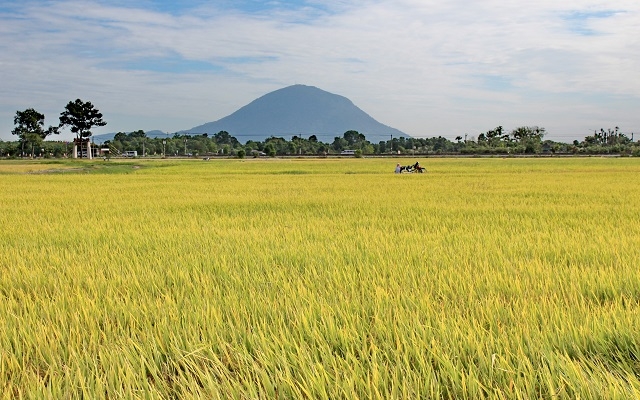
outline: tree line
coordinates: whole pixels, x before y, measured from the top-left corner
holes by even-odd
[[[509,131],[499,126],[471,138],[458,136],[452,141],[441,136],[429,138],[395,137],[376,143],[369,141],[364,134],[354,130],[346,131],[329,143],[319,141],[315,134],[307,137],[295,136],[288,138],[272,136],[262,141],[249,141],[243,144],[229,132],[223,131],[211,134],[177,134],[151,138],[142,130],[130,132],[118,132],[113,139],[104,143],[109,149],[111,154],[121,154],[128,151],[135,151],[140,156],[231,156],[241,158],[267,156],[324,156],[338,154],[345,150],[353,150],[356,156],[373,155],[418,155],[493,154],[497,155],[540,154],[616,154],[640,156],[640,141],[635,142],[617,128],[597,131],[580,141],[574,140],[571,144],[544,139],[546,128],[535,126],[522,126]],[[69,102],[59,116],[59,125],[45,128],[45,116],[32,108],[22,111],[17,111],[14,119],[15,129],[11,132],[20,139],[15,142],[0,142],[0,157],[63,157],[69,155],[72,146],[69,142],[44,140],[51,135],[59,134],[60,130],[68,126],[78,140],[92,137],[92,127],[106,125],[102,115],[91,103],[78,99]]]

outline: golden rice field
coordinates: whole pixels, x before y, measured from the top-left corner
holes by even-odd
[[[120,399],[305,399],[640,399],[640,158],[463,159],[420,159],[428,174],[393,174],[396,159],[263,160],[58,162],[0,160],[0,399]]]

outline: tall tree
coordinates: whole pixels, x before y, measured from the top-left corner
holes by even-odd
[[[220,132],[214,134],[213,137],[214,142],[220,145],[225,144],[231,145],[234,146],[240,142],[236,139],[236,138],[232,136],[226,131],[218,131]]]
[[[513,130],[510,135],[519,146],[524,153],[536,153],[540,152],[542,144],[542,138],[545,136],[546,132],[545,128],[536,126],[521,126],[523,127],[518,127]]]
[[[485,134],[486,139],[489,145],[490,146],[497,147],[504,138],[504,131],[502,126],[499,126],[495,128],[495,129],[487,131]]]
[[[366,140],[366,136],[362,134],[357,131],[353,130],[348,130],[350,131],[346,131],[343,135],[343,138],[347,141],[349,146],[356,146],[360,144]]]
[[[35,146],[40,144],[45,138],[51,134],[57,134],[59,133],[57,128],[51,126],[45,130],[44,125],[45,115],[32,108],[30,108],[23,111],[17,111],[14,119],[14,123],[16,126],[11,133],[19,137],[22,144],[22,151],[24,154],[24,147],[26,143],[31,143],[31,155],[34,156],[34,150]]]
[[[66,126],[70,127],[72,132],[75,133],[77,138],[89,138],[92,134],[91,129],[95,126],[105,126],[107,123],[102,119],[103,115],[93,106],[91,102],[84,102],[80,99],[76,99],[75,102],[70,101],[66,106],[59,119],[60,121],[59,127],[62,128]]]

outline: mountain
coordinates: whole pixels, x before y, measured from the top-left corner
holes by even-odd
[[[255,100],[224,118],[192,128],[180,133],[199,134],[207,133],[211,135],[221,131],[226,131],[243,143],[249,140],[262,141],[271,136],[282,137],[288,140],[294,135],[306,138],[313,134],[322,142],[332,142],[334,138],[349,130],[355,130],[365,135],[368,141],[375,142],[389,139],[392,134],[394,137],[409,136],[400,131],[380,123],[356,106],[348,98],[327,92],[313,86],[293,85],[269,93]]]
[[[262,141],[271,136],[282,137],[288,140],[295,135],[305,138],[315,134],[319,141],[330,143],[337,136],[341,137],[346,131],[355,130],[365,135],[368,140],[374,143],[392,137],[410,137],[403,132],[380,123],[356,106],[345,97],[327,92],[313,86],[293,85],[269,93],[255,100],[222,119],[179,132],[181,134],[200,134],[207,133],[211,135],[221,131],[226,131],[243,143],[250,140]],[[113,139],[116,132],[92,136],[92,140],[98,144]],[[145,131],[148,138],[168,137],[166,133],[157,130]]]

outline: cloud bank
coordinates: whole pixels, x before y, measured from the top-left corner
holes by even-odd
[[[108,124],[93,133],[156,129],[176,131],[220,119],[267,92],[296,83],[311,85],[346,97],[379,121],[417,137],[467,135],[471,137],[502,124],[507,130],[523,125],[545,126],[551,139],[567,141],[582,138],[596,129],[620,126],[623,132],[639,131],[640,76],[640,2],[621,0],[606,1],[584,0],[521,2],[505,0],[469,1],[382,0],[282,1],[198,1],[176,2],[148,1],[29,1],[0,5],[0,74],[3,80],[0,101],[0,139],[11,140],[15,111],[32,107],[46,114],[46,125],[55,124],[66,102],[79,98],[90,101],[102,111]]]

